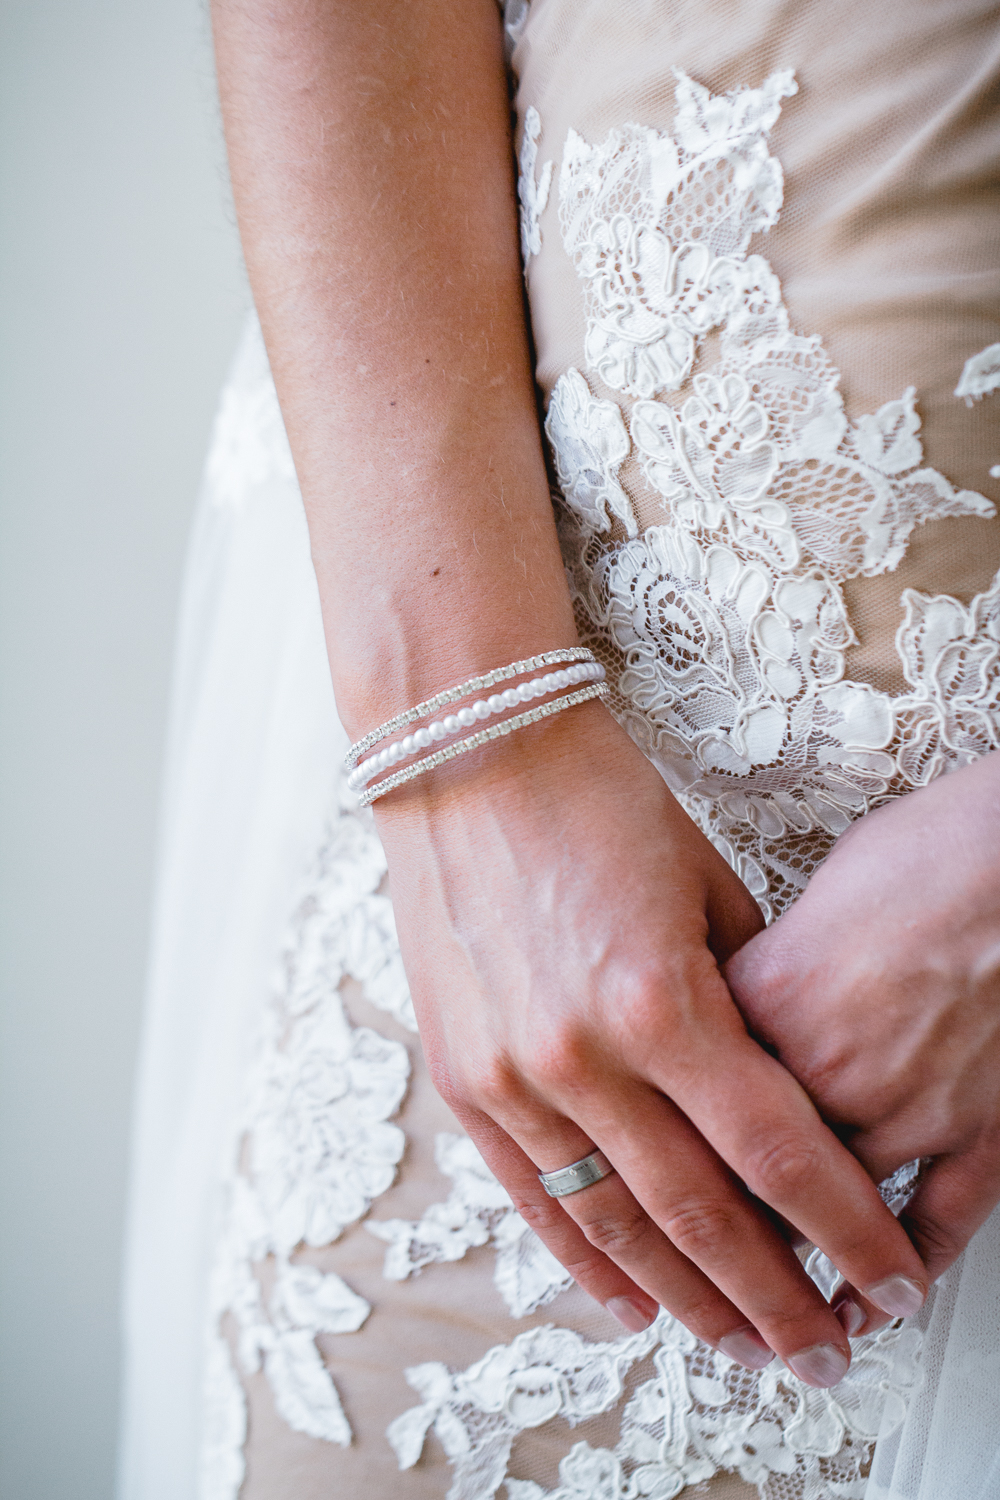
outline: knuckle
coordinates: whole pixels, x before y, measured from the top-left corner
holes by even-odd
[[[555,1200],[540,1201],[527,1198],[515,1192],[511,1195],[515,1210],[533,1231],[543,1238],[565,1227],[566,1216]]]
[[[728,1303],[724,1296],[713,1287],[704,1297],[690,1297],[672,1302],[670,1310],[689,1331],[699,1338],[713,1344],[728,1331],[731,1324],[731,1317],[728,1313]]]
[[[646,1214],[637,1204],[611,1215],[603,1215],[580,1224],[589,1243],[611,1259],[619,1262],[630,1257],[649,1233],[651,1224]]]
[[[800,1136],[789,1135],[780,1137],[752,1155],[744,1167],[743,1178],[749,1191],[774,1207],[796,1199],[815,1186],[819,1167],[819,1151],[815,1144]]]
[[[964,1249],[965,1239],[954,1226],[947,1224],[937,1217],[922,1212],[917,1215],[902,1215],[905,1225],[915,1239],[923,1259],[937,1263],[949,1263]]]
[[[697,988],[697,983],[680,958],[675,956],[656,969],[644,968],[628,977],[627,983],[620,984],[615,999],[614,1013],[618,1023],[620,1042],[631,1057],[639,1039],[645,1039],[657,1046],[666,1035],[677,1038],[683,1025],[683,1008],[678,1008],[677,1000]]]
[[[533,1038],[528,1066],[533,1083],[544,1093],[563,1097],[579,1089],[589,1074],[588,1049],[577,1027],[562,1026],[549,1031],[545,1036]]]
[[[696,1264],[717,1259],[724,1248],[729,1247],[738,1235],[740,1227],[732,1207],[724,1202],[703,1199],[691,1201],[672,1207],[662,1222],[664,1231],[675,1247]]]
[[[465,1059],[462,1065],[459,1089],[462,1102],[472,1105],[493,1118],[508,1112],[523,1098],[524,1088],[516,1069],[509,1060],[499,1055],[493,1054],[486,1057]]]
[[[464,1094],[448,1060],[436,1054],[425,1051],[425,1057],[431,1082],[439,1096],[454,1111],[459,1108],[466,1102]]]

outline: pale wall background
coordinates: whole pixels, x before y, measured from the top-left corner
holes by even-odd
[[[0,28],[0,552],[2,1031],[0,1035],[0,1493],[4,1500],[112,1500],[116,1443],[120,1253],[133,1063],[138,1030],[173,623],[186,533],[217,392],[248,304],[229,199],[212,74],[207,12],[198,0],[7,0]]]

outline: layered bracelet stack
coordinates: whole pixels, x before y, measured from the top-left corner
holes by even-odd
[[[578,647],[544,653],[472,678],[418,704],[382,724],[353,745],[347,755],[348,786],[359,795],[360,804],[365,807],[397,787],[483,745],[585,701],[607,695],[605,672],[588,648]],[[554,668],[519,684],[477,699],[440,718],[430,717],[448,707],[544,668]],[[500,721],[433,752],[433,745],[456,737],[493,717]],[[369,755],[377,744],[427,718],[431,721]],[[512,712],[539,697],[548,700],[524,712]],[[425,751],[432,751],[399,771],[393,768]],[[384,772],[392,773],[369,785]]]

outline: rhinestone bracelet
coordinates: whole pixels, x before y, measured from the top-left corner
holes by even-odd
[[[421,759],[410,766],[387,777],[361,793],[359,800],[362,807],[366,807],[385,794],[445,763],[495,740],[590,699],[606,697],[608,690],[606,681],[596,681],[585,687],[553,699],[524,713],[515,715]]]
[[[436,743],[456,736],[476,723],[547,695],[581,683],[604,680],[605,670],[600,664],[592,661],[577,663],[491,695],[488,699],[480,699],[441,720],[435,720],[399,741],[393,741],[370,757],[360,762],[348,776],[348,788],[357,792],[379,773],[394,766]]]
[[[593,652],[584,646],[549,651],[472,678],[408,709],[380,725],[350,747],[345,760],[345,768],[350,772],[376,743],[406,726],[435,713],[442,708],[497,684],[542,668],[572,662],[595,662]]]

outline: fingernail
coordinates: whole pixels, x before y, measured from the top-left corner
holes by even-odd
[[[882,1311],[894,1317],[905,1317],[917,1312],[924,1304],[926,1293],[918,1283],[902,1275],[893,1275],[869,1287],[862,1288],[864,1295]]]
[[[860,1332],[867,1320],[867,1316],[864,1310],[854,1301],[850,1298],[845,1298],[833,1309],[848,1336],[853,1338]]]
[[[718,1340],[718,1348],[729,1358],[752,1370],[761,1370],[773,1360],[774,1352],[750,1329],[735,1331]]]
[[[786,1359],[787,1365],[799,1378],[809,1385],[822,1388],[832,1387],[841,1380],[849,1367],[849,1360],[841,1350],[832,1344],[821,1344],[801,1350]]]
[[[636,1301],[624,1296],[610,1298],[605,1306],[619,1322],[631,1332],[638,1333],[648,1328],[654,1321],[656,1315],[650,1316]]]

